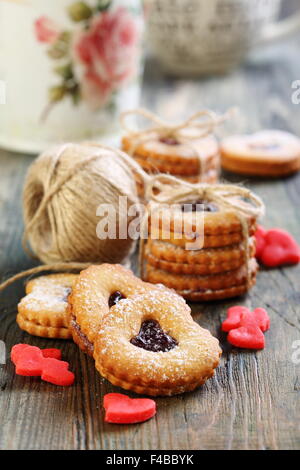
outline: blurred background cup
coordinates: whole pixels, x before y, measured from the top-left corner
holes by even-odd
[[[0,107],[0,146],[14,150],[28,152],[39,152],[53,142],[88,139],[99,139],[110,142],[117,131],[119,115],[122,110],[137,106],[139,99],[141,63],[142,6],[140,0],[0,0],[0,81],[3,98]]]
[[[286,20],[277,22],[281,7],[281,0],[145,0],[147,23],[147,41],[153,53],[168,72],[177,75],[193,75],[218,74],[227,72],[241,62],[253,47],[284,37],[300,29],[300,12],[296,13]]]

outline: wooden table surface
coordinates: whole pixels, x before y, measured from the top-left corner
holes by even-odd
[[[7,350],[7,364],[0,366],[0,449],[289,449],[295,449],[300,447],[300,367],[292,359],[294,341],[300,340],[300,274],[298,266],[272,270],[263,270],[259,273],[257,285],[246,298],[222,302],[193,305],[194,319],[220,339],[223,350],[222,360],[214,378],[195,392],[171,398],[157,398],[158,413],[155,418],[141,425],[110,425],[103,422],[102,397],[106,393],[118,390],[98,375],[92,359],[81,353],[71,341],[48,340],[31,337],[20,330],[15,323],[16,305],[24,290],[23,282],[18,283],[1,294],[0,339],[5,342]],[[185,117],[204,106],[223,111],[234,104],[240,106],[240,115],[226,131],[251,131],[273,127],[289,130],[300,135],[300,106],[291,103],[292,81],[300,78],[299,58],[300,36],[293,40],[271,47],[252,56],[244,66],[229,76],[202,80],[176,80],[163,76],[158,66],[151,60],[146,65],[143,99],[144,104],[168,117]],[[21,194],[24,175],[33,158],[29,156],[0,151],[0,274],[3,279],[34,264],[23,252],[20,243],[23,228],[22,221]],[[76,384],[70,388],[60,388],[33,378],[24,378],[15,375],[13,366],[8,357],[11,347],[20,341],[43,347],[60,347],[77,377]],[[242,180],[265,199],[267,210],[264,226],[277,226],[287,229],[300,241],[300,174],[282,181]],[[227,344],[225,335],[220,333],[220,325],[225,316],[227,308],[236,304],[267,308],[271,318],[271,329],[266,335],[267,348],[259,353],[233,349]],[[239,177],[227,174],[222,176],[230,181],[242,181]]]

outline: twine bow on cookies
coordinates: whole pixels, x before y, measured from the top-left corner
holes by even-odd
[[[231,209],[245,216],[252,216],[257,218],[264,215],[265,207],[260,197],[256,195],[248,189],[242,186],[227,184],[215,184],[215,185],[203,183],[199,184],[192,184],[178,179],[169,175],[154,175],[148,182],[146,186],[146,198],[153,202],[169,204],[183,203],[184,201],[199,200],[206,200],[214,203],[227,209]],[[245,204],[248,200],[251,204]]]
[[[139,108],[122,112],[120,120],[122,129],[132,138],[137,138],[141,142],[150,137],[155,133],[159,135],[160,138],[172,138],[181,143],[185,143],[204,138],[213,133],[214,129],[231,117],[235,111],[235,108],[229,109],[224,115],[219,115],[212,111],[208,110],[202,110],[194,114],[184,121],[178,124],[173,124],[163,120],[155,114],[145,109]],[[144,117],[153,124],[144,129],[137,130],[130,127],[127,122],[127,118],[132,115]]]
[[[212,111],[208,110],[202,110],[194,114],[184,121],[178,124],[173,124],[163,120],[155,114],[145,109],[139,108],[121,113],[120,123],[123,130],[131,140],[131,147],[126,151],[133,157],[139,145],[144,144],[152,140],[156,136],[160,140],[172,139],[177,143],[186,145],[191,148],[199,163],[199,177],[205,172],[206,158],[202,153],[201,148],[196,142],[213,134],[217,126],[221,124],[231,117],[232,117],[236,110],[235,108],[229,109],[224,115],[219,115]],[[151,124],[147,127],[143,129],[136,129],[128,125],[128,116],[141,116],[148,120]]]
[[[251,279],[249,248],[249,234],[248,217],[253,217],[256,219],[264,215],[265,207],[263,202],[260,197],[256,195],[247,188],[240,186],[228,184],[217,184],[213,185],[205,184],[192,184],[178,179],[170,175],[155,175],[146,183],[146,197],[150,202],[150,208],[153,203],[172,205],[170,204],[181,204],[185,202],[202,201],[212,202],[225,209],[234,211],[241,224],[244,243],[245,259],[245,264],[247,271],[247,284],[250,285]],[[140,244],[139,265],[142,278],[144,274],[145,244],[144,237],[142,237]],[[147,211],[142,224],[143,233],[145,230],[146,224],[149,214],[149,209]]]

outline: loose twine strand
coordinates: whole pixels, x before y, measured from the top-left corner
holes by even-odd
[[[66,263],[58,263],[38,266],[21,272],[13,276],[7,280],[3,282],[0,286],[0,291],[2,291],[15,282],[25,277],[28,277],[39,273],[48,271],[53,272],[63,272],[80,271],[85,269],[89,267],[92,263],[77,263],[70,262]]]
[[[195,140],[203,139],[213,133],[217,127],[233,116],[236,112],[237,108],[230,108],[224,115],[219,115],[210,110],[202,110],[195,113],[184,121],[178,124],[173,124],[161,119],[159,116],[143,108],[137,108],[121,113],[120,122],[123,131],[131,138],[132,142],[128,152],[133,157],[138,146],[147,142],[153,139],[153,134],[157,134],[161,138],[172,138],[182,144],[189,146],[194,152],[199,164],[199,177],[205,170],[205,158],[200,149],[193,144]],[[128,116],[142,116],[153,124],[143,129],[132,128],[128,123]]]

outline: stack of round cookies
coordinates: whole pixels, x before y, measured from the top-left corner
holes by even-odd
[[[149,217],[149,237],[142,245],[142,278],[152,283],[162,283],[168,287],[174,289],[186,299],[197,301],[205,301],[228,298],[244,294],[254,285],[256,280],[257,264],[255,258],[255,244],[254,235],[256,228],[257,217],[263,210],[263,206],[255,208],[240,198],[231,208],[229,201],[219,199],[217,203],[209,200],[200,199],[187,201],[172,209],[165,207],[158,210],[159,204],[150,204]],[[166,229],[165,221],[169,222],[169,230]]]
[[[217,140],[212,136],[210,136],[199,139],[182,142],[172,137],[161,137],[160,132],[153,132],[147,136],[147,140],[143,141],[129,135],[122,138],[122,149],[134,158],[148,174],[154,174],[158,173],[169,174],[191,183],[205,182],[206,183],[212,183],[216,182],[218,178],[220,162],[219,147]],[[139,193],[141,193],[143,188],[143,183],[137,179]],[[188,129],[185,133],[188,134]]]

